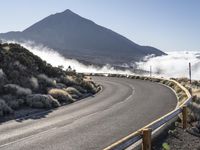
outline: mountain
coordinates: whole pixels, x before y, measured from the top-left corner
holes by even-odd
[[[129,63],[141,60],[145,55],[153,54],[157,56],[166,54],[161,51],[155,48],[148,46],[141,46],[135,43],[121,35],[111,30],[96,24],[95,23],[76,14],[69,10],[49,16],[38,22],[21,32],[12,32],[4,33],[0,34],[0,39],[14,40],[18,41],[31,40],[49,47],[54,49],[67,58],[77,59],[83,62],[103,65],[107,63],[115,65],[119,65],[125,63]]]

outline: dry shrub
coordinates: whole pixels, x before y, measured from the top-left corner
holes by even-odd
[[[74,76],[63,76],[62,78],[61,76],[60,82],[68,86],[76,85],[79,84],[75,81],[77,80],[72,77]]]
[[[82,87],[87,90],[87,92],[94,94],[97,92],[97,88],[94,82],[90,81],[91,82],[87,82],[83,80],[81,84]]]
[[[155,82],[160,82],[161,80],[162,79],[152,78],[152,81]]]
[[[84,95],[75,88],[73,87],[69,87],[65,89],[62,90],[64,90],[70,94],[70,96],[71,94],[73,98],[78,98],[83,96]]]
[[[26,96],[32,94],[32,91],[30,89],[21,87],[21,86],[14,84],[6,84],[5,86],[4,84],[4,89],[5,93],[12,94],[18,96]]]
[[[193,121],[200,121],[200,104],[198,104],[195,102],[191,102],[191,104],[190,102],[188,106],[191,112],[191,116],[193,116]]]
[[[32,89],[37,90],[39,87],[38,79],[34,77],[32,77],[29,79],[30,83]]]
[[[78,85],[74,85],[73,87],[83,94],[87,93],[87,90],[82,87]]]
[[[18,99],[16,96],[9,94],[5,95],[2,96],[2,97],[9,107],[10,107],[15,110],[17,109],[24,104],[24,100],[22,99]]]
[[[188,97],[184,92],[180,92],[178,95],[179,101],[182,101],[187,99]]]
[[[2,89],[5,84],[6,84],[7,80],[6,76],[2,69],[0,69],[0,94],[2,91]]]
[[[167,80],[161,80],[160,83],[168,85],[167,84],[167,82],[170,82]]]
[[[189,81],[188,78],[186,78],[182,77],[184,78],[179,78],[175,79],[176,81],[180,83],[183,82],[187,83]]]
[[[0,70],[0,78],[2,78],[6,75],[5,74],[1,68]]]
[[[52,97],[56,99],[60,102],[74,102],[74,100],[69,93],[64,90],[60,89],[50,89],[48,92],[48,94],[52,96]]]
[[[55,108],[60,106],[60,103],[50,95],[38,94],[34,94],[27,96],[26,102],[28,106],[36,108]]]
[[[48,77],[48,76],[44,74],[40,74],[36,77],[38,77],[39,83],[40,83],[47,87],[55,87],[56,85],[56,80],[53,79]]]
[[[67,88],[67,86],[65,84],[61,83],[57,83],[55,88],[60,89]]]
[[[13,113],[13,111],[6,103],[3,99],[0,99],[0,116],[4,116],[4,115]]]
[[[177,92],[175,93],[180,93],[182,90],[179,86],[175,85],[174,88],[174,90]]]

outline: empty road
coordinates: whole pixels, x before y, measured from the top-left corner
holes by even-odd
[[[146,81],[121,78],[95,77],[93,79],[103,86],[103,90],[96,95],[72,104],[65,106],[44,114],[39,114],[24,120],[14,120],[3,123],[0,126],[0,150],[99,150],[108,146],[114,142],[144,126],[167,113],[176,107],[177,101],[175,94],[168,88],[162,85]]]

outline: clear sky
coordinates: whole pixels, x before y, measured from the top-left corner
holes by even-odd
[[[21,31],[36,22],[51,14],[69,9],[78,14],[95,22],[100,25],[107,27],[125,36],[136,43],[143,45],[150,45],[158,48],[164,51],[190,50],[195,51],[200,51],[200,0],[4,0],[0,2],[0,32],[17,31]]]

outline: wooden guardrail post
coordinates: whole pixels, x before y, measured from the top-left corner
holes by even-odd
[[[187,106],[185,104],[182,108],[182,114],[183,118],[182,121],[183,129],[186,129],[187,127],[187,123],[188,125],[187,120],[188,116],[187,112],[188,114],[187,110]]]
[[[142,138],[143,136],[142,143],[142,150],[151,150],[151,136],[152,130],[149,128],[144,129],[142,131],[142,136],[143,134]]]

